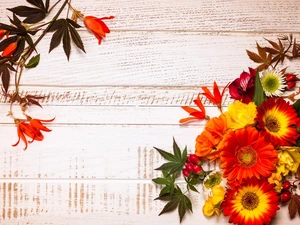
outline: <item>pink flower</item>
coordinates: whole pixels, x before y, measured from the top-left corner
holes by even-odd
[[[240,77],[234,80],[229,86],[229,92],[231,96],[233,99],[242,101],[244,103],[248,103],[252,101],[252,99],[254,92],[254,80],[256,73],[255,69],[249,68],[249,71],[250,73],[244,71],[244,72],[240,74]]]

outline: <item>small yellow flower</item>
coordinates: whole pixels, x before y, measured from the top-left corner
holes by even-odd
[[[209,217],[214,215],[214,212],[218,217],[221,213],[221,212],[218,205],[218,207],[215,206],[213,202],[213,198],[212,197],[208,197],[208,198],[205,202],[204,207],[203,205],[202,211],[205,216]]]
[[[214,205],[212,201],[212,198],[210,197],[209,196],[207,200],[206,200],[202,209],[204,215],[209,217],[213,215],[214,213]]]
[[[213,187],[212,190],[212,202],[215,206],[216,205],[223,201],[223,200],[225,196],[225,191],[224,187],[221,186],[221,185],[217,185]]]
[[[282,182],[282,177],[280,172],[275,172],[277,173],[272,173],[272,175],[268,178],[268,182],[271,184],[274,184],[275,186],[275,188],[274,188],[277,192],[281,192]]]
[[[300,162],[300,158],[299,160],[298,157],[293,156],[298,154],[292,149],[290,150],[279,150],[278,153],[279,162],[277,164],[277,171],[283,175],[284,176],[288,175],[289,172],[296,172],[298,168]]]
[[[227,116],[228,122],[229,123],[228,127],[234,130],[246,127],[246,126],[255,124],[255,119],[257,112],[256,106],[254,102],[251,102],[247,104],[243,103],[240,101],[235,101],[235,102],[229,105],[228,108]]]

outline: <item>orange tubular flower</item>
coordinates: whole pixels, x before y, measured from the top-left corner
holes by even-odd
[[[95,36],[98,40],[98,44],[101,44],[102,38],[106,37],[106,33],[110,33],[110,31],[106,24],[101,20],[108,19],[113,19],[114,17],[114,16],[99,18],[91,16],[85,16],[83,21],[86,27],[87,28],[92,31]]]
[[[219,88],[216,82],[214,81],[213,95],[207,87],[202,87],[203,92],[204,91],[203,95],[207,97],[213,104],[217,105],[217,107],[221,110],[222,106],[221,108],[222,98],[223,96],[226,88],[228,87],[229,83],[225,86],[222,92],[222,94],[220,93]]]
[[[15,122],[17,125],[18,141],[14,144],[11,146],[17,146],[19,143],[21,138],[25,144],[25,146],[24,150],[26,150],[28,145],[28,142],[30,143],[34,141],[34,140],[41,141],[42,141],[44,137],[40,131],[33,127],[25,121],[21,121],[17,119],[15,119]],[[33,139],[30,141],[27,141],[26,137],[27,135],[30,139],[31,138]]]
[[[204,107],[200,99],[200,95],[198,93],[197,99],[193,100],[194,103],[198,106],[201,111],[199,111],[193,108],[186,106],[181,106],[181,108],[188,112],[192,117],[189,117],[181,119],[179,122],[182,123],[188,122],[188,121],[197,119],[200,120],[204,119],[208,119],[208,116],[206,116],[206,112]]]
[[[30,123],[31,126],[40,131],[50,132],[51,130],[42,124],[42,122],[52,122],[55,118],[49,120],[33,119],[28,116],[26,117],[29,119]]]
[[[2,57],[9,57],[15,52],[17,48],[18,42],[16,41],[17,42],[13,42],[6,47],[3,51],[2,53]]]

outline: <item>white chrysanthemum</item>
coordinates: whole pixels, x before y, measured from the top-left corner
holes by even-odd
[[[212,196],[212,188],[217,185],[223,186],[226,191],[227,187],[227,179],[225,178],[223,178],[222,173],[223,172],[215,170],[208,174],[203,181],[203,190],[206,198],[206,200],[208,196]]]
[[[272,69],[267,69],[262,72],[261,81],[262,86],[266,96],[270,97],[274,96],[278,97],[282,95],[284,91],[285,87],[286,89],[285,79],[284,75],[280,72],[276,70]]]

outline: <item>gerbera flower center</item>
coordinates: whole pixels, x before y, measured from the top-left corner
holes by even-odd
[[[255,150],[250,146],[244,146],[240,148],[237,153],[237,160],[240,165],[240,166],[249,168],[256,164],[257,160],[257,154]]]
[[[275,133],[279,131],[280,129],[280,124],[278,120],[275,116],[271,115],[272,116],[268,116],[265,121],[266,128],[271,132],[274,132]]]
[[[247,192],[242,196],[242,200],[241,202],[244,208],[248,210],[254,210],[259,204],[259,198],[255,193],[251,192]]]

